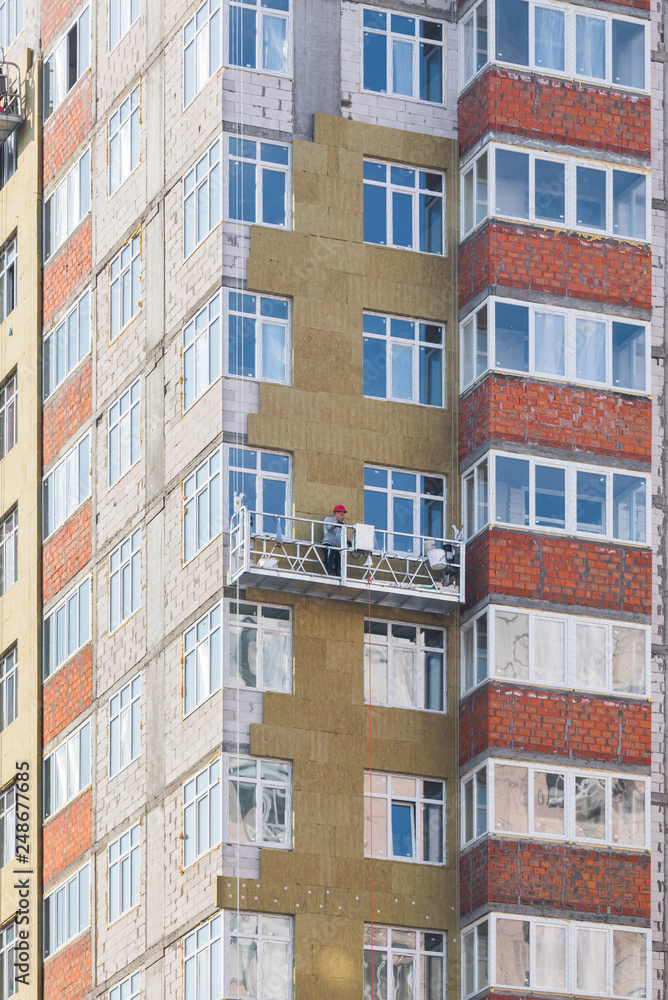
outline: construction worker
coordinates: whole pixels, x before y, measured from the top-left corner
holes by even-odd
[[[326,573],[330,575],[341,576],[341,554],[342,528],[347,510],[341,503],[333,507],[333,516],[329,516],[325,519],[322,544],[325,550],[324,555],[324,562]]]

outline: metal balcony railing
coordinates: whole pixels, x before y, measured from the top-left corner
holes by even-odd
[[[21,93],[21,80],[19,68],[16,64],[4,60],[4,51],[0,48],[0,142],[4,142],[24,120]]]
[[[442,613],[449,604],[464,602],[464,543],[460,538],[446,539],[376,531],[369,525],[341,525],[341,550],[331,550],[321,544],[324,522],[294,517],[290,518],[251,511],[241,505],[234,511],[230,526],[230,584],[366,602],[371,598],[372,604]],[[340,575],[328,572],[326,554],[335,551],[340,555]],[[373,549],[363,548],[372,537]]]

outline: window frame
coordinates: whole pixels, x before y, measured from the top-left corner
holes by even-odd
[[[126,36],[140,17],[140,0],[110,0],[109,5],[108,36],[108,53],[111,54]],[[119,27],[117,36],[112,36],[112,19],[115,15],[111,8],[116,5],[116,12]],[[129,22],[124,16],[124,10],[129,10]],[[122,27],[125,19],[127,25]]]
[[[136,971],[125,977],[115,985],[110,988],[108,994],[108,1000],[140,1000],[141,996],[141,970],[137,969]],[[122,989],[127,985],[127,993]]]
[[[183,249],[182,262],[185,263],[206,240],[209,235],[223,222],[223,191],[224,187],[222,175],[223,151],[223,136],[219,135],[202,154],[201,154],[182,178],[182,243]],[[200,192],[206,183],[206,221],[207,227],[202,236],[198,239],[200,228]],[[192,247],[188,238],[188,210],[192,204]],[[212,188],[215,197],[217,184],[218,206],[212,198]],[[199,180],[197,178],[201,164],[205,164]]]
[[[0,460],[6,456],[17,443],[17,409],[18,387],[18,374],[15,370],[0,386]]]
[[[112,488],[141,460],[141,376],[120,394],[107,409],[107,441],[108,489]],[[116,459],[113,480],[112,477],[112,435],[116,431]],[[124,459],[124,452],[127,448],[130,454]],[[112,411],[116,412],[112,423]],[[125,401],[126,410],[122,410]],[[133,456],[136,442],[136,454]]]
[[[223,132],[225,168],[223,179],[223,218],[229,225],[244,226],[256,225],[283,231],[291,231],[293,219],[292,170],[292,143],[247,135]],[[251,164],[254,168],[253,220],[236,217],[232,206],[232,163],[241,164]],[[264,216],[265,207],[264,190],[265,173],[281,175],[284,179],[283,223],[265,221]],[[287,154],[287,164],[263,158],[261,148],[265,146],[285,150]],[[256,155],[252,158],[243,151],[245,143],[254,143]],[[241,152],[231,152],[235,143]],[[242,192],[245,184],[245,177],[240,184]],[[238,184],[238,175],[234,184]],[[245,202],[242,198],[242,210]]]
[[[202,92],[213,77],[221,70],[223,62],[223,0],[203,0],[192,15],[184,24],[182,31],[182,79],[183,111],[187,108],[198,95]],[[192,48],[192,94],[188,97],[186,74],[189,70],[188,62],[189,58],[188,50]],[[218,16],[218,39],[217,52],[215,52],[211,39],[211,22]],[[206,48],[207,72],[204,80],[199,70],[199,58],[202,48]],[[204,8],[208,8],[202,24],[198,27],[199,15]],[[202,31],[206,37],[204,43],[199,42]],[[186,38],[191,29],[192,37]],[[197,82],[203,79],[201,85]],[[215,3],[213,11],[211,9]]]
[[[547,229],[581,232],[590,235],[644,245],[651,241],[651,174],[646,170],[619,163],[550,152],[517,145],[487,142],[484,147],[460,166],[460,212],[461,242],[485,222],[499,220]],[[528,211],[526,216],[498,210],[496,188],[496,152],[527,156],[528,185],[526,191]],[[614,216],[615,211],[614,182],[616,174],[630,175],[644,179],[644,236],[626,235],[615,231]],[[564,217],[561,221],[537,216],[535,209],[535,161],[564,166]],[[597,227],[577,221],[578,171],[583,169],[605,174],[605,226]],[[484,183],[484,196],[478,193],[478,180],[470,182],[469,177],[477,178],[482,161],[486,163],[487,177]],[[475,221],[471,226],[466,222],[472,210],[475,204]],[[470,190],[472,205],[467,201]],[[478,212],[482,205],[485,213]]]
[[[387,473],[386,486],[382,487],[364,483],[364,500],[366,509],[366,493],[383,494],[386,498],[386,512],[387,528],[375,528],[374,537],[375,550],[391,556],[417,558],[422,554],[422,538],[433,538],[437,541],[443,541],[445,537],[447,502],[447,477],[427,472],[368,465],[364,465],[365,479],[367,471],[379,471]],[[441,503],[441,513],[443,538],[422,533],[423,500],[432,496]],[[393,500],[412,498],[413,530],[411,535],[395,530]],[[416,488],[413,492],[393,487],[391,478],[395,475],[412,475],[416,482]],[[423,492],[422,481],[427,479],[441,480],[443,489],[441,496]],[[396,538],[412,539],[412,549],[402,549],[396,547]],[[365,509],[365,522],[372,523],[367,517]]]
[[[50,820],[64,810],[83,792],[92,785],[92,718],[88,717],[82,724],[50,750],[43,758],[43,799],[44,821]],[[57,773],[59,762],[57,757],[60,753],[64,762],[65,775],[64,799],[59,799],[57,795],[58,787]],[[81,766],[86,760],[87,750],[87,770]]]
[[[139,314],[142,308],[141,289],[142,280],[141,273],[142,243],[142,233],[140,228],[120,249],[110,262],[107,269],[108,283],[108,317],[109,323],[108,344],[113,344],[124,331],[129,327]],[[125,322],[123,306],[125,285],[125,281],[129,282],[131,313]],[[129,247],[129,263],[123,265],[123,255]]]
[[[290,760],[257,757],[241,753],[225,753],[223,761],[223,839],[225,843],[258,850],[263,849],[286,851],[292,850],[293,807],[293,766]],[[253,784],[255,789],[255,840],[240,839],[233,836],[230,814],[232,803],[231,785],[236,782]],[[285,842],[267,839],[264,833],[265,822],[264,809],[258,808],[258,802],[264,803],[264,792],[281,789],[285,795]],[[275,778],[263,778],[262,773],[262,764],[274,765],[279,764],[287,768],[287,781],[281,781]],[[231,766],[236,762],[247,764],[253,763],[255,767],[255,778],[248,775],[230,777]],[[239,816],[238,824],[243,825],[243,817]]]
[[[61,106],[91,66],[92,32],[90,8],[90,3],[83,10],[68,22],[65,30],[60,34],[56,43],[52,47],[48,55],[44,58],[43,67],[42,104],[43,108],[44,126]],[[62,46],[65,55],[60,57],[63,62],[68,85],[66,90],[58,102],[52,104],[49,111],[47,96],[47,76],[52,72],[50,64]],[[76,79],[69,86],[69,72],[71,65],[70,34],[76,27]],[[86,16],[88,40],[87,53],[87,60],[84,64],[81,58],[81,22]]]
[[[17,718],[18,708],[18,647],[16,643],[0,657],[0,732],[4,731]]]
[[[110,114],[107,120],[107,147],[108,175],[107,193],[109,199],[113,197],[141,164],[141,81],[140,79]],[[117,151],[117,179],[114,173],[113,159],[114,151]],[[124,142],[123,129],[128,129],[128,139]],[[129,165],[123,163],[125,151],[129,158]],[[116,121],[112,135],[112,123]]]
[[[110,696],[108,703],[108,780],[110,781],[132,764],[141,754],[141,737],[142,729],[141,672]],[[129,744],[129,755],[123,764],[123,740],[124,716],[130,720],[126,725]],[[112,742],[116,731],[117,752],[114,753]],[[123,702],[124,694],[129,701]],[[118,765],[113,767],[115,757]]]
[[[443,409],[446,404],[446,385],[445,372],[446,368],[447,328],[446,323],[408,317],[377,313],[365,310],[363,314],[363,397],[383,401],[397,402],[434,409]],[[367,340],[385,343],[385,396],[372,395],[364,391],[364,381],[366,373],[366,361],[364,354]],[[421,392],[421,352],[428,349],[440,351],[440,403],[423,402],[420,398]],[[393,388],[393,372],[392,349],[394,345],[411,349],[411,399],[391,394],[387,388]],[[392,336],[392,321],[398,321],[404,325],[409,323],[414,326],[415,334],[412,340],[402,337]],[[441,330],[441,341],[439,345],[421,339],[423,328],[436,327]],[[367,317],[384,320],[386,333],[382,335],[365,328]]]
[[[108,843],[106,851],[107,865],[107,926],[111,927],[133,910],[140,906],[141,898],[141,819],[137,821],[122,831],[118,836]],[[128,866],[128,883],[129,897],[128,904],[123,910],[123,866],[126,862]],[[112,878],[117,880],[118,913],[112,917]],[[128,840],[127,850],[121,853],[121,842],[126,836]],[[117,846],[117,853],[112,860],[112,849]]]
[[[13,996],[18,992],[18,986],[16,978],[16,967],[18,963],[18,936],[17,923],[14,918],[0,928],[0,967],[2,971],[0,975],[0,995],[6,998]]]
[[[446,779],[364,770],[364,858],[371,857],[379,859],[425,865],[432,867],[443,867],[448,863],[447,852],[447,784]],[[392,808],[395,802],[402,804],[412,804],[414,808],[411,833],[414,856],[402,855],[393,853]],[[425,808],[429,805],[440,805],[442,841],[440,847],[441,860],[432,861],[424,859],[424,822]],[[367,845],[370,810],[368,803],[370,799],[386,802],[386,834],[387,854],[369,853],[374,845]],[[399,781],[413,781],[415,792],[411,795],[392,791],[393,779]],[[426,797],[423,792],[423,787],[428,781],[441,786],[442,794],[440,799]],[[385,778],[385,792],[371,791],[370,774],[373,779]]]
[[[564,308],[489,295],[460,321],[460,397],[489,372],[517,374],[534,379],[574,383],[598,389],[609,389],[617,393],[648,396],[651,376],[650,324],[642,320],[600,312],[593,312]],[[496,363],[496,304],[527,308],[528,331],[527,348],[529,361],[526,369],[502,367]],[[638,389],[614,383],[614,324],[643,328],[645,341],[644,388]],[[564,317],[564,374],[538,370],[535,363],[536,343],[536,314],[543,314]],[[577,324],[579,320],[605,324],[605,379],[601,381],[585,378],[577,374]],[[485,352],[478,345],[478,317],[485,310],[485,326],[483,335],[486,343]],[[467,360],[475,365],[476,371],[472,378],[467,370]],[[479,358],[485,358],[485,367],[478,371]],[[468,351],[469,343],[474,346]]]
[[[279,524],[284,537],[291,532],[292,502],[292,474],[293,470],[292,455],[288,453],[242,445],[225,445],[224,458],[224,468],[227,475],[227,480],[224,485],[223,500],[223,509],[224,523],[228,525],[233,512],[233,492],[232,487],[234,479],[247,474],[255,476],[255,488],[256,504],[259,508],[263,507],[262,501],[265,482],[278,482],[285,483],[285,514],[266,512],[262,509],[256,510],[258,523],[251,524],[253,535],[260,537],[275,537],[276,530],[269,530],[265,525],[264,520],[274,520]],[[287,474],[262,468],[262,456],[270,456],[287,460],[288,470]],[[255,454],[255,468],[230,465],[232,453]],[[248,502],[246,506],[250,509]]]
[[[0,520],[0,595],[5,594],[18,579],[18,504]],[[8,578],[7,572],[9,567],[11,571]]]
[[[258,969],[258,982],[255,1000],[259,1000],[264,995],[264,940],[286,944],[287,967],[285,971],[287,983],[287,1000],[292,1000],[294,987],[294,917],[291,915],[242,911],[240,915],[234,910],[227,909],[223,912],[225,933],[224,960],[224,989],[222,996],[228,997],[232,1000],[238,1000],[246,994],[234,993],[231,986],[231,968],[232,938],[246,937],[257,941]],[[264,936],[261,920],[266,917],[271,920],[276,918],[287,921],[289,930],[287,937],[278,937],[278,935]],[[239,918],[256,917],[258,922],[255,934],[233,931],[233,923]]]
[[[15,780],[8,785],[4,787],[0,793],[0,868],[4,867],[16,857],[17,849],[16,841],[17,811],[17,782]]]
[[[0,247],[0,323],[4,322],[18,304],[18,289],[19,279],[17,239],[16,235]],[[11,307],[7,307],[11,299]]]
[[[81,508],[92,497],[92,430],[88,429],[67,451],[58,461],[53,464],[42,480],[43,524],[43,543],[53,537]],[[58,520],[59,515],[57,490],[59,485],[55,477],[60,474],[60,485],[65,494],[62,504],[63,519]],[[70,506],[68,502],[72,499],[70,493],[71,468],[75,469],[76,485],[76,494],[73,498],[75,506]],[[82,462],[86,462],[86,450],[88,455],[87,482],[82,483]],[[51,509],[53,513],[53,525],[48,520]],[[50,493],[53,497],[51,504],[49,500]]]
[[[110,552],[107,563],[108,583],[109,627],[109,635],[113,634],[135,615],[141,607],[141,593],[142,589],[141,572],[142,555],[141,542],[141,525],[125,536],[119,544]],[[123,570],[125,566],[130,566],[130,610],[127,616],[119,618],[115,625],[112,622],[112,577],[118,574],[119,578],[118,591],[118,605],[119,615],[122,615],[125,592]],[[125,561],[121,561],[122,549],[127,542],[130,546],[130,557]],[[134,578],[135,570],[138,575],[138,595],[133,594],[135,582]],[[118,553],[118,567],[112,570],[112,560]],[[135,569],[134,559],[138,559],[138,570]],[[136,595],[137,604],[133,608],[133,601]]]
[[[402,164],[364,156],[363,165],[363,175],[365,165],[382,166],[385,170],[385,180],[381,181],[363,176],[363,202],[367,186],[373,189],[383,188],[385,195],[385,242],[379,242],[363,240],[365,245],[376,246],[424,254],[433,257],[442,258],[448,255],[446,236],[447,180],[447,172],[436,169],[426,169],[413,164]],[[442,182],[440,193],[441,209],[441,251],[421,250],[421,242],[427,236],[428,228],[423,233],[420,223],[422,195],[429,195],[429,189],[421,184],[420,174],[439,176]],[[392,243],[394,211],[393,204],[395,194],[407,196],[407,191],[411,191],[411,246]],[[416,177],[412,188],[398,184],[391,179],[393,169],[412,171]],[[364,204],[363,206],[363,230],[364,228]]]
[[[265,602],[226,600],[224,604],[224,615],[225,633],[229,638],[225,645],[224,664],[224,686],[243,690],[270,691],[291,694],[293,689],[293,608]],[[256,647],[256,681],[261,676],[262,682],[253,686],[237,683],[231,674],[231,657],[236,629],[241,627],[254,628],[258,637],[255,641]],[[287,639],[286,687],[276,687],[264,683],[264,637],[267,633],[285,635]],[[262,614],[265,610],[287,612],[287,628],[272,628],[262,623],[271,616]],[[241,606],[256,608],[257,624],[245,622],[240,623],[233,621],[241,612],[232,610]]]
[[[43,399],[45,403],[92,352],[92,333],[91,288],[89,284],[84,291],[66,311],[57,322],[50,327],[43,339]],[[71,326],[72,322],[76,323],[77,359],[73,365],[69,366]],[[58,375],[59,370],[58,356],[64,350],[66,359],[65,373],[59,380]],[[87,341],[82,339],[82,320],[87,319]],[[59,346],[59,336],[62,330],[62,338]],[[82,347],[86,348],[82,354]]]
[[[181,790],[182,862],[182,871],[190,868],[220,846],[222,842],[222,793],[223,783],[221,775],[222,766],[221,755],[217,755],[214,759],[196,773],[182,783]],[[199,850],[202,831],[201,810],[203,801],[206,801],[206,824],[207,828],[203,850]],[[188,843],[191,838],[188,828],[192,828],[192,838],[194,842],[192,852],[188,851]],[[200,779],[202,779],[203,790],[200,790]]]
[[[232,0],[224,6],[225,14],[223,28],[223,43],[225,64],[228,68],[270,75],[278,78],[291,79],[293,75],[293,13],[291,0],[287,0],[288,5],[287,16],[282,18],[286,23],[287,61],[285,69],[280,71],[268,69],[262,66],[262,42],[264,32],[255,25],[255,66],[247,66],[232,62],[231,43],[231,10],[236,9],[247,9],[250,5],[244,0]],[[270,16],[279,17],[284,13],[277,7],[268,8]]]
[[[364,654],[365,704],[396,708],[411,711],[419,711],[439,715],[447,715],[447,629],[440,627],[391,619],[365,618],[364,626],[365,630]],[[394,627],[399,628],[411,628],[416,630],[416,636],[413,683],[415,702],[412,706],[390,698],[390,692],[393,687],[393,676],[392,663],[394,651],[398,652],[402,648],[400,644],[392,641]],[[441,693],[442,707],[437,709],[419,704],[418,690],[420,685],[420,661],[431,652],[440,652],[442,660],[441,679]],[[386,701],[371,700],[369,689],[368,664],[369,645],[387,649],[386,670],[385,678],[387,697]],[[441,647],[430,647],[423,642],[423,635],[427,632],[439,632],[442,637]],[[384,642],[369,632],[369,622],[373,625],[387,626],[386,641]]]
[[[91,621],[92,599],[92,574],[89,573],[64,595],[43,618],[43,680],[46,681],[74,657],[86,645],[91,641],[92,635]],[[70,648],[70,635],[71,617],[70,602],[76,598],[77,602],[76,612],[77,620],[77,645],[71,652],[67,652]],[[62,622],[66,630],[65,647],[66,654],[62,662],[58,663],[59,629],[59,612],[63,613]],[[81,631],[81,602],[86,591],[86,586],[88,599],[87,630],[87,636]],[[47,653],[52,647],[54,651],[53,661],[54,665],[53,669],[47,672]],[[52,620],[53,622],[54,638],[47,640],[46,634]],[[84,642],[80,641],[83,636]]]
[[[223,641],[222,602],[218,602],[182,633],[183,688],[182,701],[182,719],[187,718],[222,688],[222,674],[223,644],[227,648]],[[200,672],[198,661],[200,648],[206,644],[207,650],[205,658],[208,662],[208,693],[197,700]],[[188,688],[194,684],[195,696],[192,706],[188,708],[187,696]],[[217,668],[213,664],[214,657],[211,652],[213,639],[217,632]],[[206,635],[199,639],[200,626],[206,629]],[[188,647],[188,638],[191,634],[194,638],[192,646]],[[189,669],[189,660],[192,656],[192,669]],[[218,681],[214,683],[216,677],[216,668]]]
[[[43,205],[43,248],[45,264],[55,255],[91,212],[92,202],[91,146],[88,146],[45,199]],[[70,207],[70,186],[72,190],[72,198],[76,194],[78,209],[75,217]],[[65,226],[63,231],[58,229],[58,217],[59,201],[63,201],[59,209],[64,215]],[[87,201],[84,195],[82,181],[87,181]],[[51,213],[55,219],[55,225],[51,225]],[[69,178],[73,178],[71,185]]]
[[[387,997],[395,997],[395,979],[392,974],[394,967],[393,959],[395,955],[412,957],[412,996],[433,1000],[445,1000],[446,994],[447,966],[447,932],[421,928],[395,927],[373,923],[373,937],[377,939],[372,944],[372,925],[364,923],[363,964],[363,978],[365,990],[368,982],[367,972],[371,963],[367,964],[367,956],[373,956],[375,966],[376,957],[382,954],[385,959],[385,968],[387,972]],[[430,957],[442,957],[442,965],[440,998],[436,997],[427,982],[423,982],[421,960]],[[411,933],[415,935],[415,946],[412,948],[407,945],[395,945],[392,941],[392,932],[400,934]],[[423,944],[426,935],[440,936],[442,940],[442,950],[438,951],[426,949]],[[382,944],[383,933],[386,938],[386,943]],[[405,964],[400,967],[405,970]],[[429,988],[428,998],[426,992]]]
[[[181,485],[182,501],[182,567],[188,565],[213,542],[223,534],[223,502],[222,495],[223,483],[222,450],[219,446],[194,468],[190,474],[184,478]],[[200,538],[201,514],[200,502],[206,494],[206,513],[208,520],[207,534],[200,546],[198,543]],[[200,473],[204,476],[203,485],[197,485]],[[189,517],[189,504],[193,506]],[[190,534],[192,541],[187,542]]]
[[[43,902],[44,912],[44,925],[43,946],[45,959],[53,956],[65,948],[75,939],[89,930],[91,926],[91,913],[92,905],[91,892],[90,861],[86,861],[77,870],[55,886],[44,898]],[[65,938],[58,945],[58,917],[57,894],[65,891],[63,914],[66,920]],[[72,897],[72,886],[76,881],[77,918],[76,923],[77,927],[74,933],[70,933],[70,904]],[[87,897],[87,919],[84,925],[81,920],[81,909],[82,895]],[[51,904],[52,899],[54,903],[54,921],[47,917],[47,909]],[[55,938],[55,947],[51,948],[51,937]],[[82,887],[82,879],[85,872],[85,880]]]
[[[223,367],[227,376],[256,383],[266,382],[271,384],[292,385],[292,304],[290,298],[253,292],[226,289],[223,331]],[[254,335],[255,344],[254,355],[255,375],[238,374],[231,371],[230,358],[230,322],[232,316],[252,318],[255,326]],[[270,325],[282,328],[284,332],[283,358],[286,375],[284,380],[266,377],[263,372],[263,342],[264,322],[270,320]],[[262,305],[265,301],[281,303],[286,306],[287,318],[262,315]],[[231,304],[232,297],[255,300],[255,313],[248,312],[233,308]]]
[[[222,987],[223,943],[223,914],[219,912],[182,938],[183,959],[182,968],[183,996],[184,1000],[216,1000],[223,995],[220,989],[214,997],[212,989],[215,975],[218,974],[218,985]],[[200,995],[196,971],[204,965],[199,959],[204,952],[208,957],[208,995]],[[203,929],[207,928],[207,939],[200,945]],[[189,976],[189,968],[193,968],[193,973]]]
[[[404,10],[399,11],[375,7],[361,6],[360,13],[360,93],[408,101],[414,104],[423,104],[433,107],[447,107],[447,87],[446,83],[447,65],[446,57],[447,39],[446,22],[432,17],[422,17],[417,14],[409,14]],[[395,35],[391,27],[391,14],[402,16],[416,21],[416,29],[411,41],[413,46],[412,63],[412,96],[390,90],[389,83],[393,76],[393,41],[395,37],[403,41],[411,36],[399,34]],[[440,25],[441,31],[441,41],[423,37],[433,45],[438,45],[441,50],[440,70],[441,100],[431,101],[416,95],[420,95],[421,65],[420,49],[422,41],[421,27],[423,23]],[[379,36],[385,36],[386,42],[385,57],[387,89],[383,90],[373,90],[365,87],[365,36],[367,32]],[[364,11],[369,11],[375,14],[386,14],[389,22],[385,29],[364,26]]]

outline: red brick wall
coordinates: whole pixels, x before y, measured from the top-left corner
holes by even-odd
[[[462,156],[487,132],[492,130],[621,154],[649,158],[651,149],[650,128],[650,97],[599,88],[591,84],[547,77],[525,71],[489,66],[462,95],[458,113],[460,152]]]
[[[92,369],[92,361],[89,357],[63,384],[47,401],[43,410],[43,462],[45,466],[49,464],[65,443],[91,417]]]
[[[53,1000],[78,1000],[92,989],[92,959],[91,936],[90,932],[45,962],[43,973],[43,997]]]
[[[92,703],[92,648],[90,644],[85,647],[43,684],[43,741],[45,745],[57,736],[63,729]]]
[[[41,42],[44,53],[48,55],[47,51],[60,33],[69,26],[69,22],[78,11],[80,7],[80,0],[42,0],[41,7]]]
[[[92,266],[92,253],[91,248],[92,224],[89,216],[45,265],[43,273],[43,327],[48,328],[58,310],[71,295],[73,290],[90,275]]]
[[[637,766],[649,766],[651,751],[651,708],[650,703],[557,691],[537,690],[527,687],[488,683],[475,691],[463,701],[460,707],[460,765],[465,766],[467,762],[488,748],[492,751],[511,751],[551,754],[567,757]]]
[[[462,245],[460,253],[459,290],[461,307],[490,285],[540,292],[586,300],[592,308],[595,302],[651,309],[651,253],[648,246],[625,243],[609,238],[579,236],[567,231],[546,231],[518,224],[487,222]]]
[[[91,502],[90,500],[74,515],[44,544],[42,552],[43,584],[42,598],[45,603],[49,601],[74,578],[77,573],[87,564],[91,557]]]
[[[651,576],[652,554],[650,550],[610,543],[526,533],[522,531],[489,527],[466,546],[466,588],[467,606],[473,606],[488,594],[502,593],[508,596],[649,614],[651,609]]]
[[[461,399],[459,414],[460,447],[459,456],[462,461],[477,448],[491,439],[598,454],[622,461],[633,460],[649,462],[651,458],[651,401],[646,398],[633,398],[616,393],[533,381],[518,376],[490,374]]]
[[[89,788],[63,810],[43,826],[43,883],[47,884],[69,865],[82,856],[91,847],[91,792]]]
[[[650,918],[650,854],[625,852],[615,849],[588,849],[562,844],[552,844],[487,838],[462,854],[460,858],[461,913],[469,913],[485,903],[533,906],[554,906],[583,914],[609,914],[612,918],[635,917]]]
[[[92,127],[92,109],[91,105],[92,85],[92,77],[90,69],[81,79],[63,102],[50,118],[44,128],[43,151],[44,176],[43,181],[44,189],[48,186],[56,174],[78,148]]]

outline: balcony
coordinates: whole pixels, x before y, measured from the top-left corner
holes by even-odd
[[[0,143],[5,141],[24,120],[21,93],[21,81],[19,67],[15,64],[4,60],[4,54],[0,48]]]
[[[285,518],[251,511],[242,505],[233,514],[230,526],[230,559],[229,584],[359,602],[417,611],[445,613],[448,605],[464,602],[464,544],[458,537],[452,540],[378,532],[370,525],[342,525],[342,545],[340,550],[327,549],[321,542],[324,522],[300,518]],[[340,554],[340,576],[327,572],[325,558],[328,552]]]

